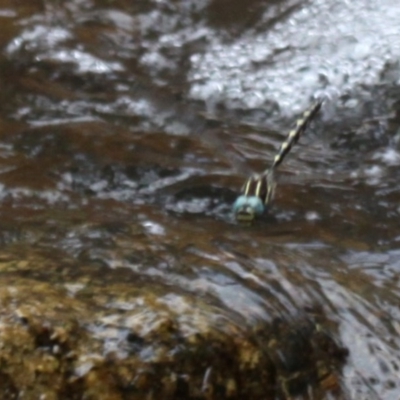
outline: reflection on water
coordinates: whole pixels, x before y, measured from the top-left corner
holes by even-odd
[[[73,337],[76,325],[66,326],[70,339],[57,339],[57,346],[68,355],[67,346],[87,348],[90,355],[75,358],[73,369],[77,378],[94,374],[93,393],[102,392],[100,358],[107,354],[125,361],[117,373],[128,396],[134,396],[132,386],[145,392],[151,383],[146,367],[155,360],[180,362],[181,372],[160,393],[200,396],[185,378],[185,371],[197,372],[197,366],[186,365],[186,343],[211,342],[222,372],[235,362],[236,374],[248,382],[266,382],[274,375],[282,385],[268,392],[287,397],[290,392],[310,393],[297,386],[316,379],[325,391],[340,385],[344,399],[399,399],[399,238],[398,128],[399,124],[398,76],[392,65],[400,52],[393,35],[399,35],[397,8],[390,3],[299,1],[251,2],[244,8],[237,1],[225,15],[226,1],[150,2],[146,3],[70,1],[66,4],[47,2],[14,3],[0,0],[2,54],[1,59],[0,225],[0,263],[6,292],[0,294],[0,300],[28,324],[38,343],[54,343],[49,327],[44,334],[37,326],[57,315],[57,299],[66,298],[63,313],[80,322],[80,334],[96,341]],[[230,208],[249,170],[261,171],[267,166],[298,111],[321,90],[331,97],[324,106],[323,114],[283,163],[273,212],[250,227],[236,225]],[[299,337],[319,337],[322,328],[350,351],[340,379],[316,356],[318,368],[297,349]],[[203,398],[234,398],[247,393],[234,377],[209,368],[214,356],[204,343],[200,377],[196,382]],[[267,345],[247,338],[263,325],[270,328]],[[282,351],[280,339],[293,344],[282,362],[277,360]],[[33,288],[31,308],[19,296]],[[143,370],[133,384],[126,371]],[[6,389],[13,393],[23,383],[17,379]],[[262,379],[250,372],[262,367],[266,372]],[[204,397],[210,381],[216,393]],[[224,360],[235,348],[244,352]],[[314,322],[303,329],[304,315]],[[342,352],[330,348],[329,358]],[[315,391],[314,398],[324,398],[324,392]],[[323,318],[311,310],[318,306]],[[78,391],[78,384],[66,390]],[[257,353],[260,346],[268,355]]]

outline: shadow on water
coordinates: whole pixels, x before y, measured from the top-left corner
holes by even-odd
[[[398,399],[400,358],[399,219],[399,130],[398,45],[389,41],[400,29],[393,23],[394,6],[380,7],[361,0],[331,6],[322,1],[293,1],[249,2],[205,1],[132,3],[125,1],[13,2],[0,0],[1,35],[0,150],[0,268],[3,287],[0,292],[3,351],[0,389],[7,398],[17,398],[23,390],[27,397],[127,399],[160,398],[170,399],[279,398]],[[298,113],[319,93],[328,97],[320,115],[281,166],[276,201],[270,212],[250,227],[241,226],[232,218],[231,207],[249,171],[264,171]],[[379,31],[386,24],[386,33],[378,37],[359,21],[374,20]]]

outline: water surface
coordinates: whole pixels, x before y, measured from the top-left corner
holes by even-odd
[[[153,303],[159,301],[171,309],[196,310],[196,301],[213,306],[205,312],[205,320],[218,311],[234,325],[236,317],[250,326],[279,317],[294,319],[308,307],[321,306],[331,324],[331,334],[350,351],[341,379],[344,395],[354,399],[399,399],[399,230],[399,71],[399,9],[390,2],[352,1],[253,1],[245,3],[228,1],[144,2],[132,4],[126,1],[13,2],[0,1],[1,34],[0,199],[3,278],[16,277],[64,288],[72,298],[92,302],[102,315],[103,325],[88,328],[96,337],[107,338],[104,352],[125,352],[118,338],[127,327],[115,317],[122,309],[131,309],[138,285],[150,285]],[[249,171],[261,171],[269,165],[284,135],[299,114],[317,96],[327,96],[322,113],[281,166],[276,201],[269,215],[250,227],[238,226],[231,214],[231,205]],[[76,373],[84,375],[87,363]],[[150,314],[143,319],[151,327]],[[42,266],[35,270],[32,259]]]

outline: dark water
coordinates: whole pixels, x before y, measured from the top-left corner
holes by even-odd
[[[63,287],[74,295],[82,290],[89,299],[93,286],[113,289],[122,282],[125,291],[143,281],[169,288],[170,293],[186,293],[244,317],[249,324],[283,315],[289,318],[310,305],[321,305],[335,325],[334,334],[350,353],[341,379],[350,399],[399,399],[400,391],[398,379],[400,364],[400,253],[399,114],[400,110],[399,71],[399,10],[389,2],[357,2],[241,1],[132,2],[124,1],[0,1],[0,6],[1,33],[0,119],[0,232],[2,271],[6,275],[18,268],[24,278]],[[276,201],[271,213],[249,228],[238,225],[231,216],[231,205],[249,171],[266,169],[287,129],[316,94],[328,96],[322,114],[282,165]],[[53,260],[53,265],[35,269],[25,260]],[[113,314],[113,300],[103,302]],[[8,261],[21,260],[16,267]]]

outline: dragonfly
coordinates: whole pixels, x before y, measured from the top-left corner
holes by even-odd
[[[290,151],[294,144],[296,144],[302,134],[307,128],[309,124],[315,117],[322,106],[323,100],[317,100],[309,109],[308,108],[296,122],[295,127],[290,131],[285,139],[282,143],[278,151],[273,160],[271,167],[259,174],[253,174],[245,183],[242,188],[242,194],[236,200],[233,206],[233,211],[238,222],[250,223],[256,218],[262,215],[268,208],[271,204],[274,197],[276,185],[274,177],[275,170],[282,162],[285,157]]]

